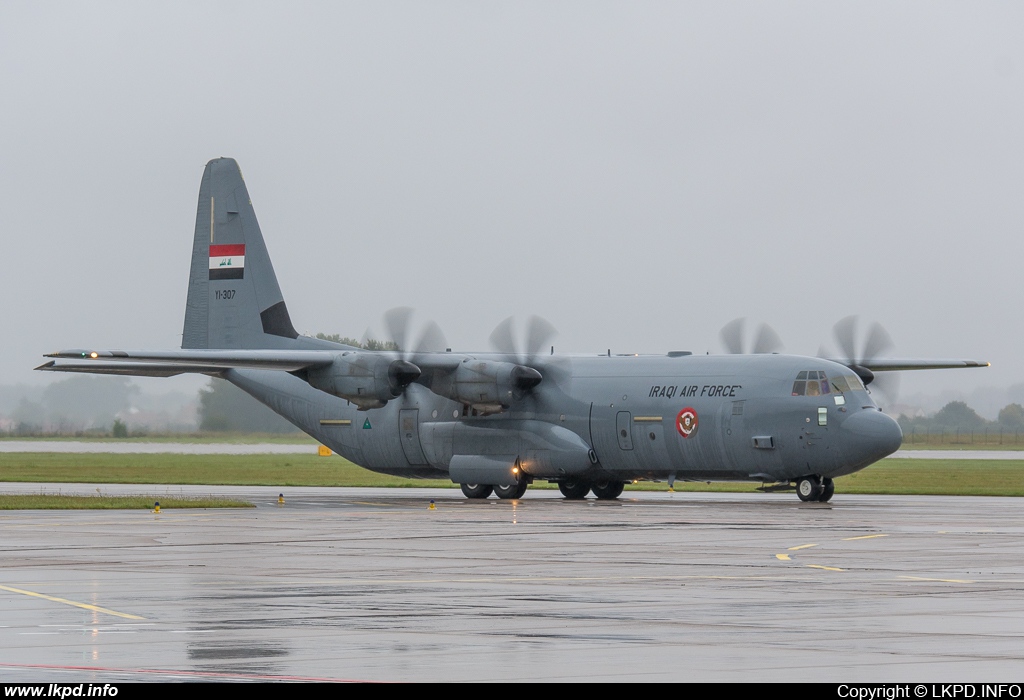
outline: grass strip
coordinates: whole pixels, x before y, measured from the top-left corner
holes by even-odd
[[[447,478],[435,480],[421,480],[387,476],[366,470],[338,456],[322,457],[315,454],[189,455],[178,454],[34,453],[0,453],[0,481],[65,483],[70,482],[101,483],[290,486],[433,487],[457,487]]]
[[[337,456],[297,455],[223,455],[0,453],[0,481],[66,483],[70,482],[105,483],[290,486],[415,487],[458,487],[446,478],[423,480],[389,476],[368,471]],[[1024,460],[895,459],[889,458],[853,475],[836,479],[836,493],[1016,496],[1024,496]],[[752,492],[760,485],[755,483],[694,483],[676,482],[675,491],[707,491]],[[667,491],[667,483],[643,483],[626,486],[631,490]],[[539,481],[530,488],[553,487]]]
[[[898,459],[888,458],[861,471],[835,480],[835,494],[924,495],[1024,496],[1024,460]],[[754,492],[760,485],[741,482],[684,483],[676,482],[674,490],[678,492]],[[639,484],[626,486],[627,490],[665,490],[666,484]]]
[[[119,444],[146,443],[201,444],[280,444],[315,445],[319,444],[314,438],[298,432],[285,434],[269,433],[198,433],[135,435],[125,438],[115,438],[109,435],[54,435],[28,436],[8,435],[0,436],[0,441],[63,442],[114,443]]]
[[[0,510],[81,510],[85,509],[120,510],[137,509],[152,510],[156,502],[160,502],[161,510],[187,508],[252,508],[254,504],[244,501],[210,497],[174,497],[139,495],[121,496],[85,496],[40,494],[8,495],[0,494]]]

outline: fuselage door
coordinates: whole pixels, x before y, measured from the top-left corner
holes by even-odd
[[[619,446],[621,450],[632,450],[633,446],[631,434],[632,428],[632,417],[630,412],[626,411],[619,411],[616,417],[616,430]]]
[[[400,438],[404,452],[410,465],[424,465],[428,463],[423,452],[420,440],[418,424],[418,409],[401,409],[399,417]]]
[[[741,470],[745,468],[745,464],[749,449],[749,437],[746,429],[744,415],[745,400],[725,402],[722,407],[722,436],[725,448],[724,452],[734,469]]]

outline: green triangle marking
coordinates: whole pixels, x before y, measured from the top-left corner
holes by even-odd
[[[368,418],[367,416],[364,423],[363,428],[364,429],[372,429],[372,427]]]

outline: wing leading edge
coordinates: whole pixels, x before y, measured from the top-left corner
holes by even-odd
[[[901,371],[935,369],[948,369],[967,368],[990,367],[990,362],[961,359],[931,359],[925,360],[889,358],[875,358],[870,360],[831,359],[831,361],[848,366],[858,365],[874,372],[885,371]]]
[[[177,367],[176,373],[220,371],[226,369],[264,369],[284,371],[294,371],[330,365],[340,353],[311,350],[184,350],[160,351],[84,350],[75,349],[49,353],[45,357],[75,361],[71,363],[49,363],[38,368],[42,370],[89,372],[88,367],[95,367],[94,373],[100,373],[104,367],[116,367],[124,371],[118,373],[131,374],[130,369],[137,363],[148,365],[144,369],[154,371],[160,366]]]

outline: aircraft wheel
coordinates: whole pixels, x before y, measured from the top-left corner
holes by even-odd
[[[516,484],[505,486],[497,485],[493,487],[494,492],[500,499],[519,499],[525,494],[528,484],[524,479]]]
[[[558,487],[563,496],[569,500],[579,500],[584,499],[591,489],[591,485],[587,482],[581,481],[564,481],[558,483]]]
[[[624,490],[624,482],[618,481],[609,481],[607,482],[601,482],[593,484],[591,489],[598,499],[609,500],[618,498]]]
[[[486,484],[466,484],[464,483],[460,485],[462,491],[467,498],[474,499],[486,499],[493,491],[494,487]]]
[[[817,476],[807,476],[799,479],[796,486],[797,494],[800,500],[807,502],[820,500],[819,499],[823,492],[823,487],[820,480]]]
[[[822,492],[818,499],[821,502],[829,502],[833,496],[835,491],[835,488],[833,480],[829,478],[822,479]]]

